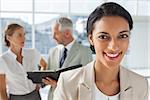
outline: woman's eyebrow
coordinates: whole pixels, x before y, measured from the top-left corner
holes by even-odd
[[[96,33],[98,34],[106,34],[106,35],[110,33],[108,33],[103,31],[99,32]],[[126,32],[130,33],[130,31],[128,30],[124,30],[118,33],[126,33]]]
[[[104,34],[108,34],[109,33],[105,32],[101,31],[103,32],[98,32],[100,35],[100,33]]]
[[[123,33],[127,32],[130,33],[130,31],[129,30],[125,30],[118,33]]]

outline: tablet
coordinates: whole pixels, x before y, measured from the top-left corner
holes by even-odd
[[[46,78],[47,77],[48,77],[57,81],[58,81],[58,80],[60,73],[66,71],[74,69],[81,67],[82,67],[82,64],[78,64],[80,65],[71,66],[66,68],[62,68],[55,70],[51,70],[37,71],[27,72],[27,75],[28,79],[31,79],[33,83],[40,84],[42,83],[42,79]]]

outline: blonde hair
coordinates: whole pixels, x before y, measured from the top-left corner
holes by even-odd
[[[24,27],[18,24],[14,23],[13,24],[9,24],[6,28],[4,34],[5,32],[4,37],[4,41],[6,46],[9,47],[10,46],[10,42],[7,40],[7,36],[12,36],[14,34],[15,30],[22,28]]]

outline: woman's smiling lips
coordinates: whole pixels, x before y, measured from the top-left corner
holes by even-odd
[[[115,53],[108,53],[104,52],[104,56],[108,59],[110,60],[114,60],[118,58],[119,58],[119,57],[122,53],[123,52]]]

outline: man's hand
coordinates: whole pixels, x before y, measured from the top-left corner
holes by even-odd
[[[41,85],[37,84],[35,90],[38,91],[40,90],[40,86]]]
[[[54,80],[48,77],[45,77],[47,78],[42,80],[44,84],[45,83],[47,85],[51,85],[52,87],[56,87],[57,85],[57,81]]]

